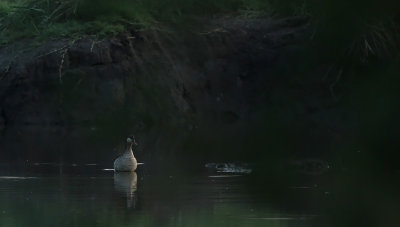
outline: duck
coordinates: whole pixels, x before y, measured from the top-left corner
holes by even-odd
[[[137,146],[136,140],[135,140],[134,136],[129,136],[126,141],[127,141],[127,146],[124,153],[122,155],[115,159],[114,164],[114,171],[117,172],[134,172],[136,169],[138,164],[132,150],[133,146]]]

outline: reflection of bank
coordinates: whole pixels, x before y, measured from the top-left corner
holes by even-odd
[[[126,195],[127,203],[127,208],[135,207],[136,203],[136,200],[135,193],[137,189],[137,174],[134,172],[115,172],[114,175],[114,186],[117,191]]]

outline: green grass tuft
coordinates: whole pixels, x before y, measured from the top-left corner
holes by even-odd
[[[65,37],[72,37],[89,35],[104,36],[120,32],[124,26],[131,25],[140,25],[143,27],[162,24],[180,24],[187,23],[191,18],[213,16],[217,14],[227,14],[249,12],[265,10],[269,7],[268,1],[258,0],[205,0],[201,1],[193,0],[116,0],[112,1],[106,0],[28,0],[15,1],[8,0],[0,2],[0,40],[2,44],[25,38],[34,38],[43,39]]]

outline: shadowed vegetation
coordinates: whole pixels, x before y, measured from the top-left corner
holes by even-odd
[[[378,2],[372,1],[355,1],[333,0],[321,2],[310,0],[287,0],[283,1],[269,0],[207,0],[203,1],[187,0],[170,0],[166,1],[156,0],[118,0],[114,1],[96,0],[64,0],[60,1],[50,0],[8,0],[0,2],[0,40],[3,45],[16,40],[29,37],[35,37],[42,40],[60,37],[68,37],[77,38],[89,35],[99,37],[109,36],[123,31],[127,26],[137,28],[156,27],[161,28],[168,24],[180,25],[190,23],[202,18],[218,15],[244,15],[248,16],[261,15],[296,15],[309,16],[313,19],[315,30],[313,37],[315,48],[330,53],[328,58],[340,58],[344,56],[364,62],[371,58],[392,56],[398,47],[399,39],[398,17],[400,10],[399,4],[391,1]]]
[[[231,14],[256,10],[266,10],[269,4],[265,2],[257,0],[251,0],[247,1],[237,0],[230,1],[226,0],[211,1],[177,0],[162,1],[158,0],[137,0],[133,1],[125,0],[110,1],[98,0],[66,0],[62,1],[46,0],[31,0],[11,1],[0,2],[0,21],[1,39],[3,43],[27,37],[37,37],[41,39],[47,39],[57,37],[70,37],[88,35],[105,36],[121,32],[121,28],[128,26],[141,27],[158,26],[161,21],[164,24],[181,24],[186,23],[188,19],[192,19],[199,16],[203,17],[223,13]]]

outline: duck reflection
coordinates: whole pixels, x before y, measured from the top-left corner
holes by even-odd
[[[137,189],[137,174],[134,172],[115,172],[114,175],[114,186],[117,191],[126,195],[127,203],[127,208],[135,208],[136,202],[135,193]]]

